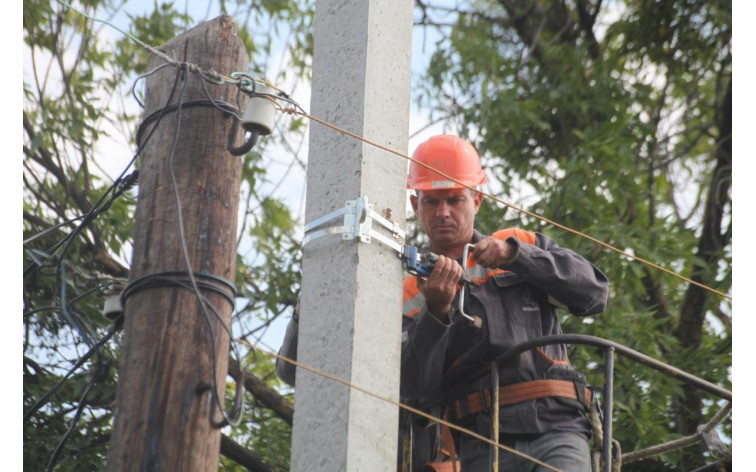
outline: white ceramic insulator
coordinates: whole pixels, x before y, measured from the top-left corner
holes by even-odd
[[[253,96],[248,102],[242,120],[242,127],[248,131],[250,127],[256,127],[264,135],[270,134],[273,128],[276,106],[274,99],[270,97],[262,96]],[[273,91],[269,88],[258,85],[257,92],[268,94],[273,94]]]
[[[123,312],[123,306],[121,300],[120,293],[108,296],[105,300],[105,303],[103,309],[103,314],[107,319],[113,319]]]

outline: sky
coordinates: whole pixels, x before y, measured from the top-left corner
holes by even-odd
[[[747,217],[745,208],[753,204],[752,183],[754,152],[748,136],[752,135],[753,108],[756,103],[753,84],[753,60],[747,57],[756,41],[751,23],[756,9],[749,0],[735,0],[733,4],[734,48],[734,123],[733,215],[737,212],[740,216],[735,225],[734,240],[733,286],[734,360],[733,370],[734,390],[744,392],[750,376],[745,361],[754,323],[743,298],[747,285],[753,278],[747,270],[756,262],[750,250],[743,249],[753,230],[753,219]],[[3,292],[7,299],[18,301],[10,303],[11,310],[4,319],[7,329],[3,330],[2,347],[8,351],[9,359],[21,352],[21,299],[18,295],[22,288],[22,279],[9,273],[4,277]],[[20,42],[23,35],[21,20],[22,2],[7,2],[4,6],[2,33],[7,42],[19,41],[19,48],[6,48],[6,62],[24,64],[23,48]],[[20,188],[21,159],[10,158],[16,172],[1,172],[5,203],[3,208],[6,217],[20,225],[22,202]],[[21,425],[21,413],[18,406],[21,401],[22,381],[18,364],[13,362],[14,373],[5,376],[10,380],[10,388],[4,389],[6,416],[12,419],[11,424]],[[10,452],[4,461],[13,470],[20,470],[22,443],[21,436],[16,428],[3,443]],[[742,402],[734,406],[734,413],[740,421],[733,422],[734,437],[745,438],[755,410]],[[3,90],[6,110],[21,110],[23,106],[20,83],[13,87],[8,74],[3,77],[6,86]],[[425,54],[419,35],[416,30],[413,51],[413,76],[423,68],[423,60],[436,43],[427,37]],[[22,251],[6,251],[7,259],[12,261],[13,273],[23,270]],[[309,109],[309,89],[299,86],[293,95],[305,109]],[[424,124],[422,117],[413,103],[410,132],[421,128]],[[3,142],[16,149],[20,142],[12,146],[13,138],[23,141],[19,132],[9,133],[7,127],[3,127]],[[410,150],[427,137],[438,132],[439,128],[431,128],[410,141]],[[152,0],[141,2],[129,2],[127,9],[152,8]],[[282,333],[280,326],[272,330],[270,339],[267,343],[277,347],[276,339],[281,339]],[[127,161],[132,151],[127,145],[119,150]],[[297,204],[302,194],[287,195]],[[8,124],[11,113],[6,113],[3,123]],[[200,2],[185,2],[196,8]],[[4,239],[10,239],[8,234],[4,233]]]

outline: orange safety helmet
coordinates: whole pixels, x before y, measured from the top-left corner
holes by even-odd
[[[467,185],[474,187],[484,184],[487,176],[481,166],[479,155],[470,143],[456,136],[450,135],[438,135],[430,138],[418,146],[413,155],[413,159],[417,161],[411,161],[407,183],[407,188],[415,190],[432,190],[458,188],[465,188],[465,187],[419,164],[419,162],[439,171]]]

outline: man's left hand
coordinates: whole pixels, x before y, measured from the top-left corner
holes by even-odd
[[[477,243],[472,253],[473,259],[480,265],[487,268],[498,268],[505,264],[512,262],[515,255],[515,247],[506,241],[492,237],[488,237]]]

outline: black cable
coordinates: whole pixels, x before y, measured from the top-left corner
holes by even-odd
[[[81,232],[94,218],[110,207],[115,199],[129,188],[136,182],[138,175],[138,169],[128,176],[125,176],[155,132],[165,113],[163,112],[157,118],[155,125],[146,138],[144,143],[139,144],[136,152],[130,161],[121,173],[114,181],[110,188],[102,195],[87,214],[83,216],[83,221],[70,233],[51,247],[46,252],[48,259],[60,246],[66,243],[59,257],[58,264],[63,259],[63,255],[67,252],[68,247],[77,234]],[[180,70],[177,75],[168,98],[166,102],[166,106],[170,105],[176,89],[180,75]],[[39,262],[35,261],[23,271],[24,276],[34,267],[39,266]],[[106,203],[100,206],[105,199],[111,192],[115,192]]]
[[[59,442],[51,457],[46,469],[47,472],[51,472],[53,469],[64,446],[74,429],[86,405],[85,401],[89,393],[96,384],[97,382],[97,377],[93,376],[84,391],[79,401],[79,405],[73,418],[66,432]]]
[[[42,236],[63,226],[81,219],[85,217],[85,214],[80,216],[76,217],[57,224],[53,226],[41,231],[33,236],[30,237],[24,240],[23,243],[25,245]]]
[[[142,276],[130,282],[126,287],[121,294],[121,302],[125,306],[128,297],[139,291],[146,289],[178,285],[180,282],[191,284],[191,281],[185,271],[166,271]],[[197,281],[197,286],[204,289],[213,291],[223,296],[231,305],[233,310],[235,306],[236,290],[230,281],[215,275],[205,273],[195,272],[193,276],[223,284],[230,290],[226,290],[213,284],[202,281]],[[181,278],[182,274],[186,278]]]
[[[166,113],[179,111],[184,108],[205,107],[215,107],[225,114],[230,115],[236,119],[240,119],[237,108],[227,102],[210,99],[197,99],[181,103],[171,104],[152,113],[143,120],[138,129],[135,142],[140,143],[141,137],[144,132],[145,128],[158,118],[162,117]]]
[[[96,352],[96,348],[98,348],[105,344],[117,331],[121,329],[122,323],[122,316],[115,320],[113,325],[105,336],[98,341],[93,348],[92,348],[80,358],[74,366],[63,376],[59,382],[33,405],[29,409],[23,416],[23,421],[25,421],[43,406],[47,403],[64,382]]]
[[[60,293],[61,313],[67,322],[77,331],[84,342],[91,348],[95,348],[95,343],[92,339],[90,331],[83,322],[73,315],[69,310],[67,296],[67,281],[65,268],[65,264],[60,264],[59,267],[58,278],[57,282],[60,287]],[[98,346],[97,351],[98,356],[100,355],[99,348]]]
[[[223,419],[217,423],[214,418],[214,409],[210,414],[210,423],[214,428],[219,429],[228,425],[236,426],[240,423],[243,416],[243,395],[245,390],[244,383],[244,371],[241,364],[241,358],[235,344],[233,342],[233,337],[230,329],[221,321],[222,326],[229,335],[230,345],[236,356],[237,368],[240,377],[236,381],[236,386],[231,411],[227,414],[224,407],[221,405],[217,382],[217,362],[214,338],[211,334],[213,362],[213,375],[212,394],[215,400],[214,404],[221,413]],[[221,319],[219,314],[214,306],[206,300],[207,304],[219,320]],[[208,317],[204,316],[208,329],[212,333],[212,329]]]

